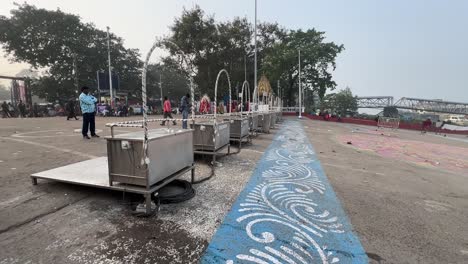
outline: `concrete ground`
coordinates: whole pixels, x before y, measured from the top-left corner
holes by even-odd
[[[274,134],[262,135],[256,138],[252,144],[243,148],[240,154],[220,158],[216,170],[216,175],[210,180],[195,186],[197,195],[189,201],[175,205],[162,205],[158,217],[146,218],[137,218],[131,214],[130,203],[138,202],[139,196],[41,180],[37,186],[31,185],[30,174],[92,158],[106,155],[106,144],[103,138],[86,141],[73,130],[81,128],[81,121],[67,121],[63,118],[44,118],[40,119],[0,119],[0,172],[0,263],[193,263],[197,261],[238,194],[243,189],[265,148],[269,145]],[[97,118],[97,126],[101,136],[110,135],[110,131],[105,128],[105,123],[121,119]],[[203,178],[209,174],[209,168],[201,162],[196,168],[197,178]],[[136,129],[116,129],[116,133],[135,130]],[[152,123],[152,127],[159,127],[157,123]],[[185,178],[190,179],[188,173]]]
[[[466,166],[468,159],[464,160],[465,166],[460,170],[444,170],[431,166],[425,166],[406,160],[402,160],[385,157],[372,152],[357,148],[346,140],[355,134],[363,134],[370,140],[374,137],[386,137],[386,135],[407,141],[415,141],[421,144],[440,144],[441,148],[466,148],[464,155],[468,155],[468,144],[466,137],[456,136],[443,137],[431,135],[422,135],[417,131],[400,130],[396,131],[386,131],[375,133],[375,128],[355,125],[309,120],[304,123],[310,139],[321,161],[326,173],[367,253],[371,263],[468,263],[468,166]],[[444,163],[447,159],[440,155],[437,162]]]
[[[44,118],[40,119],[1,119],[0,125],[0,263],[194,263],[199,259],[214,233],[247,181],[266,147],[270,144],[275,132],[259,136],[239,154],[221,158],[215,178],[194,187],[198,193],[192,200],[175,205],[163,205],[157,217],[139,219],[131,214],[129,204],[140,198],[126,194],[39,180],[39,185],[31,186],[30,174],[92,158],[106,155],[105,139],[84,141],[79,133],[73,131],[81,126],[81,121],[67,121],[63,118]],[[345,136],[366,131],[366,127],[318,121],[304,120],[303,125],[321,161],[325,171],[372,263],[468,263],[468,171],[454,172],[381,156],[342,142]],[[421,136],[418,132],[399,130],[393,135],[401,139],[467,148],[468,144],[463,137],[446,138],[429,135]],[[97,127],[101,136],[110,135],[104,124],[118,119],[97,118]],[[209,172],[205,165],[197,165],[197,174],[201,178]],[[135,130],[126,128],[116,132],[124,132]],[[380,135],[365,133],[369,138]]]

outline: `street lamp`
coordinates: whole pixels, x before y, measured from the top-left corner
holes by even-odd
[[[110,91],[111,107],[113,110],[114,104],[114,99],[112,81],[112,74],[111,65],[110,48],[110,38],[109,29],[110,29],[107,25],[107,37],[108,55],[108,62],[109,80],[109,85],[110,85],[109,89]]]
[[[299,48],[298,60],[299,68],[299,100],[299,114],[298,118],[300,119],[302,118],[301,109],[302,111],[301,103],[302,97],[301,80],[301,53]]]
[[[254,91],[256,91],[258,97],[259,97],[257,83],[257,0],[255,0],[255,14],[254,39],[254,45],[255,49],[254,56]],[[257,105],[259,100],[257,97]]]

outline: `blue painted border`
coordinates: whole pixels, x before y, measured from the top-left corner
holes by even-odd
[[[273,263],[275,259],[281,262],[291,260],[297,263],[305,262],[310,263],[369,263],[366,254],[357,236],[353,233],[351,225],[335,193],[326,176],[309,140],[303,129],[300,121],[287,121],[283,127],[278,133],[260,160],[250,180],[239,196],[214,236],[200,262],[205,263],[263,263]],[[338,229],[333,225],[327,226],[327,232],[310,233],[306,230],[304,234],[310,235],[316,243],[314,247],[310,245],[300,244],[294,236],[295,231],[287,226],[273,222],[259,220],[252,229],[252,234],[256,237],[261,239],[268,233],[274,235],[274,241],[265,243],[255,241],[246,232],[247,221],[238,221],[243,215],[254,212],[238,211],[246,208],[247,201],[252,199],[253,194],[268,182],[264,176],[277,166],[278,160],[274,158],[277,154],[294,156],[285,170],[302,165],[309,171],[313,171],[317,188],[314,192],[306,194],[308,200],[312,201],[317,205],[313,207],[316,215],[327,210],[331,215],[320,220],[327,221],[336,217],[337,221],[329,224],[340,224]],[[297,192],[297,186],[285,184],[287,192]],[[276,217],[259,216],[263,219],[269,218],[279,219],[285,215]],[[304,224],[303,227],[312,227],[306,223],[300,221],[296,224]],[[289,249],[295,249],[299,256],[292,254]],[[288,217],[295,218],[295,215],[288,211]],[[303,184],[314,184],[309,181],[304,181]],[[300,214],[307,214],[302,207],[297,207],[303,209]],[[299,244],[301,250],[293,248]],[[273,259],[268,259],[265,254],[270,255]],[[304,253],[302,249],[311,254]],[[273,206],[279,206],[279,202]],[[321,224],[323,222],[312,222]]]

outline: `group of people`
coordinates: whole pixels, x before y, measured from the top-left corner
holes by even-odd
[[[22,100],[20,100],[16,108],[11,102],[8,102],[8,103],[4,101],[1,106],[2,112],[2,116],[5,118],[19,117],[23,118],[27,116],[31,111],[30,107],[25,104]]]
[[[425,120],[424,120],[421,125],[421,133],[423,134],[427,133],[432,127],[436,135],[437,134],[441,134],[443,127],[446,123],[445,121],[441,121],[439,120],[433,123],[431,119],[429,118]]]
[[[97,98],[90,94],[90,88],[84,85],[81,89],[81,93],[79,96],[79,108],[80,106],[83,121],[82,128],[82,135],[84,139],[89,139],[92,137],[100,137],[96,134],[95,117],[99,110],[103,112],[107,111],[110,112],[107,106],[104,110],[102,103],[99,107]],[[4,117],[8,118],[17,116],[26,117],[28,112],[36,113],[38,108],[37,103],[30,109],[20,100],[16,110],[12,103],[2,102],[1,109]],[[181,98],[178,112],[182,114],[182,129],[188,129],[187,121],[192,108],[191,97],[188,93]],[[198,103],[197,107],[200,114],[209,114],[212,108],[210,98],[205,94]],[[78,120],[77,113],[78,112],[75,100],[70,99],[65,105],[67,120],[73,119]],[[165,95],[163,105],[163,118],[173,121],[173,126],[177,124],[172,115],[172,107],[169,98]],[[119,112],[122,113],[126,116],[129,113],[123,107],[119,108]],[[224,113],[224,106],[221,102],[217,112]],[[234,112],[239,106],[233,103],[231,108]],[[161,124],[163,127],[166,123],[165,119]],[[37,113],[31,116],[38,117]]]

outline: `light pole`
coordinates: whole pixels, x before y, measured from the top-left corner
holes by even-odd
[[[301,57],[300,48],[299,50],[298,62],[299,66],[299,97],[299,114],[298,118],[302,119],[301,109],[302,111],[301,103],[302,97],[301,80]]]
[[[161,75],[162,77],[161,70],[162,72],[162,67],[160,67],[160,79],[159,83],[160,91],[160,99],[162,106],[163,104],[163,94],[162,83],[162,79]]]
[[[107,25],[107,37],[108,55],[108,66],[109,76],[110,94],[111,106],[112,110],[114,106],[114,99],[112,81],[112,76],[111,65],[110,48],[110,38],[109,29],[110,29]]]
[[[257,93],[257,96],[259,96],[257,84],[257,0],[255,0],[255,14],[254,39],[254,45],[255,49],[254,56],[254,91],[258,92]],[[257,105],[258,103],[259,99],[257,97]]]
[[[77,91],[79,91],[78,74],[77,61],[77,57],[76,53],[73,53],[73,63],[74,79],[74,83],[76,91],[75,90],[76,94],[80,93]]]

